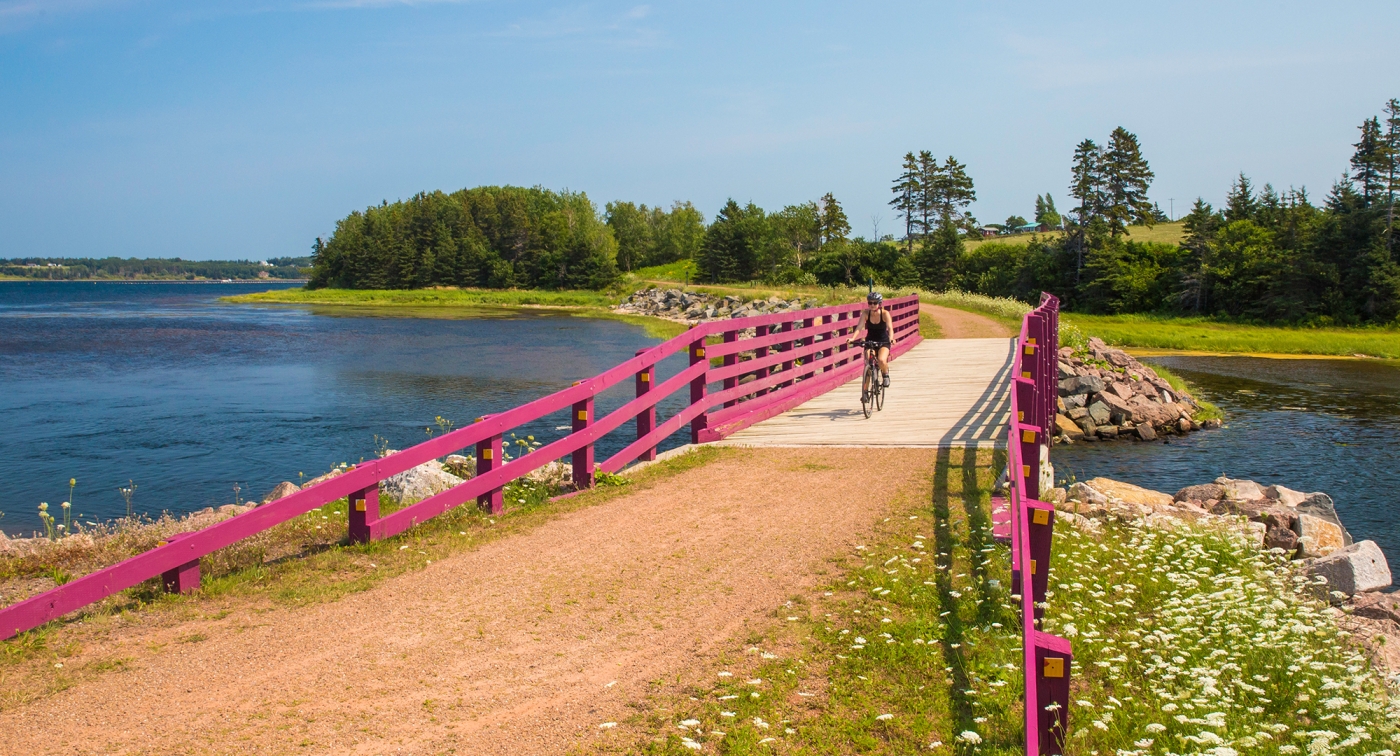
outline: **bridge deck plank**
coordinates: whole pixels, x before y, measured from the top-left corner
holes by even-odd
[[[891,364],[891,385],[882,411],[865,420],[859,404],[860,380],[852,381],[779,416],[754,425],[717,443],[736,446],[853,446],[956,447],[1004,445],[1009,409],[1009,383],[1015,340],[1003,338],[925,340]]]

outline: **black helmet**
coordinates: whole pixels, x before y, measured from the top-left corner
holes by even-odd
[[[872,292],[867,295],[867,303],[871,305],[876,305],[882,303],[883,299],[882,293]]]

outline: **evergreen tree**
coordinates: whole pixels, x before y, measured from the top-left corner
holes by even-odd
[[[1253,220],[1258,210],[1258,205],[1253,193],[1251,182],[1242,171],[1233,184],[1227,197],[1224,217],[1227,222],[1232,222],[1242,220]]]
[[[1357,185],[1364,206],[1368,207],[1382,198],[1386,190],[1386,176],[1388,172],[1385,139],[1376,116],[1363,122],[1360,128],[1361,136],[1359,142],[1354,145],[1355,151],[1351,159],[1352,179]]]
[[[918,154],[919,187],[916,197],[918,220],[915,226],[920,237],[926,241],[935,226],[937,217],[940,211],[942,198],[945,191],[945,174],[930,151],[924,150]]]
[[[1059,228],[1063,222],[1055,207],[1052,196],[1047,192],[1042,199],[1038,194],[1036,204],[1035,221],[1039,224],[1044,224],[1052,228]]]
[[[904,218],[906,225],[905,244],[912,245],[914,225],[918,217],[918,201],[921,189],[921,176],[918,160],[912,151],[905,155],[902,167],[902,172],[892,187],[894,197],[889,204],[895,209],[897,216]]]
[[[1091,220],[1102,216],[1105,202],[1104,189],[1105,181],[1102,164],[1104,156],[1099,147],[1089,138],[1077,145],[1073,156],[1071,194],[1080,203],[1074,210],[1078,224],[1086,227]]]
[[[963,238],[956,225],[950,222],[940,224],[929,240],[914,253],[912,261],[922,287],[932,291],[944,291],[952,286],[957,274],[957,266],[963,253]]]
[[[747,281],[769,272],[781,257],[774,248],[779,246],[772,224],[763,210],[752,203],[742,207],[731,198],[720,211],[708,229],[701,249],[700,262],[700,273],[712,282]]]
[[[1210,304],[1208,295],[1211,254],[1211,248],[1222,220],[1209,204],[1198,198],[1191,211],[1183,220],[1185,235],[1180,247],[1186,253],[1183,263],[1182,286],[1177,295],[1177,300],[1180,305],[1199,315]]]
[[[1154,175],[1142,154],[1137,137],[1122,127],[1118,127],[1111,133],[1108,148],[1104,154],[1101,169],[1107,197],[1107,202],[1103,213],[1111,234],[1115,237],[1126,232],[1128,224],[1151,226],[1155,221],[1152,202],[1147,198],[1147,192]]]
[[[820,201],[820,243],[824,244],[846,239],[851,230],[847,217],[839,203],[829,191]]]
[[[972,231],[976,221],[966,210],[977,199],[972,178],[967,174],[965,165],[960,163],[950,154],[946,159],[940,171],[940,184],[937,196],[937,207],[939,215],[939,226],[951,225],[961,230]]]
[[[1387,249],[1394,253],[1395,204],[1400,188],[1400,99],[1393,98],[1384,106],[1387,117],[1384,141],[1384,158],[1386,190],[1385,200],[1386,206],[1386,241]]]

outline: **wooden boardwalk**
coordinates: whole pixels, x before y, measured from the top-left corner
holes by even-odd
[[[1009,338],[925,340],[891,364],[891,385],[882,411],[865,420],[860,407],[860,380],[854,380],[791,410],[739,432],[718,443],[733,446],[799,446],[988,447],[1004,444],[1010,403],[1009,386],[1015,340]]]

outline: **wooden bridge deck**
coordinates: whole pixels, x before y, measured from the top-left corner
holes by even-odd
[[[734,434],[718,444],[737,446],[790,446],[990,447],[1004,444],[1010,403],[1009,386],[1015,340],[1006,338],[925,340],[891,364],[891,385],[882,411],[865,420],[859,404],[860,380],[854,380],[785,413]]]

